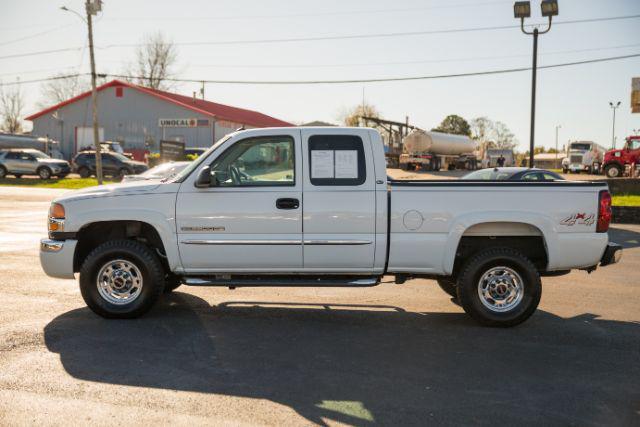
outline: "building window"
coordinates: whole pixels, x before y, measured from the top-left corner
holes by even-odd
[[[115,88],[116,90],[116,97],[123,97],[123,89],[125,88],[121,87],[117,87]]]

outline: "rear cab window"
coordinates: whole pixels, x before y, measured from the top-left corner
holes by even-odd
[[[310,167],[309,176],[311,184],[315,186],[358,186],[364,184],[366,180],[366,168],[364,146],[362,139],[355,135],[311,135],[308,140],[308,158]]]

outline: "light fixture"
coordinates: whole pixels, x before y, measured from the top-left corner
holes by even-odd
[[[542,16],[547,17],[557,16],[559,11],[558,7],[558,3],[557,0],[543,0],[541,3],[541,8]]]
[[[514,3],[514,17],[522,19],[527,18],[531,16],[531,9],[530,2],[528,1],[518,1]]]

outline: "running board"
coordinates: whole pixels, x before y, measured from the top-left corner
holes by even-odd
[[[302,276],[296,277],[268,277],[270,276],[258,277],[253,276],[245,278],[240,276],[226,278],[213,276],[214,277],[184,277],[184,285],[195,286],[218,286],[234,288],[235,287],[371,287],[380,284],[380,277],[346,278],[340,278],[306,277]]]

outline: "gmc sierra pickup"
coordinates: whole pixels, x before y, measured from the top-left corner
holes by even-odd
[[[363,128],[288,128],[246,129],[226,136],[183,171],[169,180],[93,187],[62,196],[52,203],[49,214],[49,238],[41,241],[40,259],[44,270],[51,277],[72,278],[79,272],[80,291],[87,305],[99,315],[111,318],[132,318],[147,312],[164,292],[169,292],[182,284],[200,286],[329,286],[362,287],[378,285],[383,275],[393,275],[397,284],[412,278],[432,278],[470,315],[485,326],[510,326],[523,322],[535,311],[541,297],[541,276],[565,274],[572,269],[592,270],[619,261],[622,247],[608,241],[607,231],[611,217],[610,196],[605,182],[393,181],[387,177],[382,139],[375,130]]]

